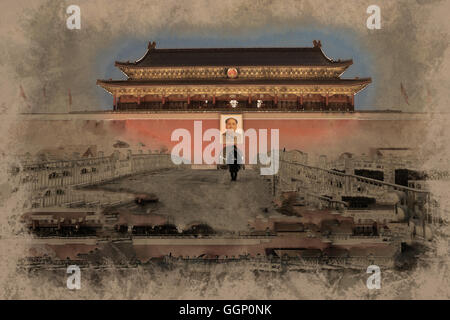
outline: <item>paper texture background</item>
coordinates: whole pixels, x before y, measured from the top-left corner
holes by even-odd
[[[367,110],[395,109],[404,112],[423,112],[423,122],[414,129],[402,129],[394,123],[378,138],[376,127],[363,139],[388,139],[391,133],[394,140],[411,144],[427,157],[423,170],[437,169],[445,171],[450,169],[449,93],[450,81],[449,21],[450,1],[433,0],[376,1],[381,8],[382,30],[368,30],[366,26],[367,8],[373,1],[306,1],[142,1],[42,1],[8,0],[2,2],[0,25],[0,74],[1,150],[0,217],[0,296],[7,299],[112,298],[204,299],[208,298],[297,299],[359,299],[382,298],[391,299],[450,298],[447,229],[433,241],[437,252],[426,263],[409,272],[387,272],[383,278],[382,290],[368,291],[365,285],[366,275],[327,272],[301,273],[289,272],[281,276],[258,275],[247,270],[217,268],[207,275],[185,269],[166,273],[141,270],[108,270],[101,274],[95,273],[84,274],[83,290],[71,291],[66,288],[64,271],[37,276],[17,272],[17,260],[23,256],[30,237],[20,233],[19,208],[27,197],[26,193],[13,193],[14,186],[8,179],[7,170],[17,155],[61,142],[75,144],[98,139],[104,132],[104,139],[108,141],[108,129],[85,127],[66,121],[61,124],[28,121],[23,112],[64,113],[68,111],[92,111],[107,109],[108,103],[94,81],[107,75],[102,59],[116,59],[111,52],[119,52],[117,48],[129,46],[129,39],[139,39],[142,43],[166,36],[174,38],[181,47],[196,47],[205,39],[214,39],[218,42],[236,41],[254,43],[254,39],[268,35],[293,35],[300,32],[299,43],[310,45],[312,38],[307,39],[308,32],[316,30],[343,40],[352,39],[349,46],[359,50],[357,57],[366,57],[362,64],[368,65],[366,75],[373,78],[372,89],[361,107]],[[67,30],[65,9],[72,4],[81,5],[82,27],[75,32]],[[440,181],[431,186],[431,192],[439,198],[441,207],[448,208],[450,185],[448,181]],[[408,93],[408,104],[400,92],[401,83]],[[365,142],[354,143],[352,149],[364,148]],[[68,89],[73,102],[68,106]],[[21,86],[26,98],[21,94]]]

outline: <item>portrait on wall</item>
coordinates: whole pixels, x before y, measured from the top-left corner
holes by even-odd
[[[220,117],[220,143],[225,144],[243,144],[243,121],[242,114],[222,114]]]

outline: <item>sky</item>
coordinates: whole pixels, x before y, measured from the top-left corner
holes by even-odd
[[[132,0],[126,7],[121,0],[62,1],[42,0],[34,2],[16,0],[7,7],[10,13],[0,23],[0,40],[4,45],[0,47],[0,70],[4,76],[0,79],[1,88],[6,88],[0,98],[0,108],[25,112],[56,112],[112,110],[112,97],[95,83],[97,79],[124,79],[125,75],[113,65],[115,61],[133,61],[144,56],[149,41],[155,41],[158,48],[257,47],[312,47],[312,40],[320,40],[325,54],[332,59],[353,59],[353,65],[343,74],[342,78],[371,77],[373,82],[355,96],[356,110],[397,110],[405,112],[448,110],[449,97],[448,92],[450,68],[448,46],[450,37],[445,29],[447,6],[444,0],[414,1],[379,1],[381,12],[381,30],[371,30],[366,27],[367,7],[373,3],[369,0],[346,0],[332,2],[323,0],[286,0],[282,1],[260,0],[249,1],[241,0],[216,1],[196,0],[182,1],[170,0],[158,1]],[[81,9],[81,30],[73,30],[66,28],[66,6],[78,3]],[[21,99],[21,86],[27,97],[27,102]]]

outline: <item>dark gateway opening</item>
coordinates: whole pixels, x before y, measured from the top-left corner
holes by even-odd
[[[341,201],[348,202],[348,209],[356,209],[367,208],[370,206],[374,205],[376,201],[375,200],[374,198],[364,197],[348,197],[344,196]]]
[[[395,172],[395,184],[406,186],[408,186],[408,181],[411,180],[424,180],[427,178],[425,173],[407,169],[396,169]]]
[[[354,171],[356,176],[357,175],[362,176],[368,178],[384,181],[384,172],[382,171],[375,170],[359,169],[355,169]]]

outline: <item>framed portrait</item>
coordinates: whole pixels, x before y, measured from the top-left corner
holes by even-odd
[[[221,114],[220,119],[220,143],[225,144],[243,144],[243,119],[242,114]]]

